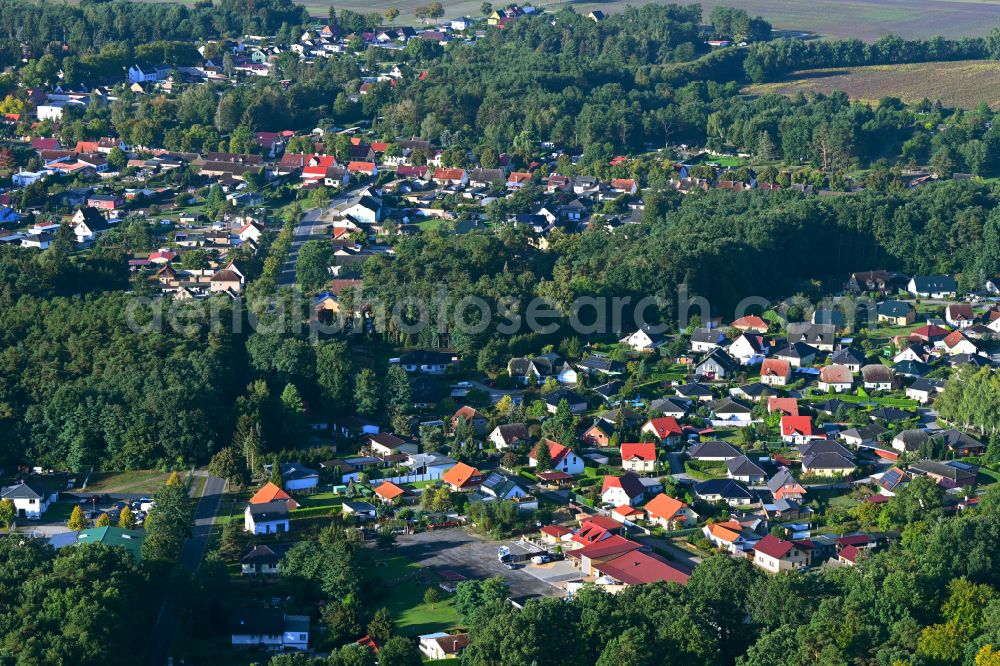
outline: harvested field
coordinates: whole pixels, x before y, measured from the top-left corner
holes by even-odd
[[[985,101],[995,110],[1000,108],[1000,61],[958,61],[882,66],[812,70],[793,73],[781,81],[749,86],[744,90],[751,94],[786,94],[843,91],[853,99],[875,102],[883,96],[895,96],[907,102],[917,102],[926,97],[932,101],[940,99],[946,107],[972,108]]]

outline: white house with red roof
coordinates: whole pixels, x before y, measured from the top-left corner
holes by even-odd
[[[781,539],[769,534],[755,544],[753,548],[753,562],[755,566],[771,573],[794,570],[811,565],[812,546],[811,542],[804,540],[790,541]]]
[[[570,448],[549,439],[545,439],[529,452],[529,467],[538,467],[538,458],[542,446],[547,444],[552,470],[572,475],[578,475],[584,473],[584,460]]]
[[[823,439],[824,435],[818,432],[814,429],[811,416],[786,416],[781,416],[781,424],[782,438],[784,442],[797,445],[801,444],[805,444],[814,439]]]
[[[789,383],[792,373],[791,365],[789,361],[775,358],[769,358],[764,360],[761,366],[760,381],[763,384],[773,386],[783,386]]]
[[[649,442],[642,442],[640,443],[622,443],[620,449],[623,469],[640,473],[650,473],[655,471],[656,467],[657,455],[655,443]]]
[[[249,241],[258,242],[264,231],[263,226],[252,220],[238,230],[237,234],[241,242],[245,242]]]
[[[605,476],[602,487],[601,496],[602,503],[617,506],[623,505],[636,506],[643,498],[646,489],[635,472],[625,472],[621,477]]]
[[[651,419],[642,426],[641,432],[650,434],[657,438],[660,442],[666,445],[675,445],[680,443],[683,436],[683,430],[676,418],[671,416]]]

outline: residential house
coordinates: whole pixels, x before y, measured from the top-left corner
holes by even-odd
[[[650,403],[650,412],[662,414],[665,417],[677,419],[684,417],[689,409],[689,405],[688,401],[667,397],[654,400]]]
[[[98,235],[103,233],[111,228],[106,218],[95,207],[87,206],[77,210],[72,219],[73,230],[78,243],[82,243],[94,240]]]
[[[527,386],[532,380],[540,383],[556,373],[559,357],[553,353],[532,357],[518,357],[510,359],[507,367],[509,376],[518,379]]]
[[[865,390],[888,391],[893,389],[895,385],[894,371],[887,366],[880,364],[869,364],[860,369]]]
[[[419,372],[428,374],[441,375],[446,373],[449,367],[456,363],[456,355],[450,352],[427,350],[416,350],[402,354],[399,358],[399,363],[407,373]]]
[[[571,413],[578,414],[587,410],[587,402],[585,398],[574,392],[565,389],[561,389],[544,395],[541,398],[545,404],[548,412],[554,415],[557,411],[561,401],[566,400]]]
[[[450,422],[453,431],[463,419],[475,429],[477,436],[481,437],[485,436],[488,425],[488,419],[474,408],[470,406],[466,405],[457,410],[452,416]]]
[[[805,498],[806,490],[801,484],[791,473],[788,469],[781,469],[766,483],[767,487],[775,501],[782,500],[789,500],[800,502]]]
[[[546,438],[537,444],[528,455],[529,467],[537,467],[543,444],[547,448],[550,461],[550,470],[562,472],[572,475],[582,474],[584,470],[584,463],[581,457],[570,448]]]
[[[978,353],[978,347],[971,341],[960,331],[956,330],[947,335],[942,342],[944,348],[948,355],[955,356],[965,354],[973,355]]]
[[[978,466],[960,461],[953,461],[941,462],[930,460],[922,460],[910,465],[907,470],[911,475],[920,474],[926,476],[942,487],[949,489],[962,488],[976,485],[978,474]]]
[[[935,275],[933,276],[913,276],[907,286],[907,291],[916,297],[921,298],[933,298],[937,299],[953,297],[957,295],[957,282],[953,277],[942,275]]]
[[[662,333],[654,332],[649,326],[645,325],[635,332],[621,339],[620,342],[625,345],[636,351],[645,352],[651,352],[656,350],[666,340]]]
[[[271,502],[282,501],[286,502],[290,511],[299,508],[299,503],[297,502],[281,488],[272,482],[268,481],[249,500],[249,504],[266,504]]]
[[[724,462],[742,456],[742,452],[727,442],[719,440],[715,441],[702,442],[692,445],[687,451],[687,456],[692,460],[707,462]]]
[[[383,481],[374,487],[374,495],[382,504],[392,504],[398,500],[401,501],[409,493],[403,488],[390,481]]]
[[[739,362],[731,356],[722,348],[715,348],[700,362],[695,366],[695,375],[707,381],[720,380],[735,375],[741,370],[741,366]]]
[[[742,333],[728,346],[728,354],[744,365],[757,365],[762,363],[770,350],[769,344],[762,335],[753,333]]]
[[[489,434],[489,440],[497,450],[505,450],[522,441],[527,441],[529,437],[528,429],[524,423],[516,423],[499,425]]]
[[[927,361],[930,356],[923,345],[912,341],[893,357],[893,363],[912,362],[918,362],[923,363]]]
[[[735,520],[727,521],[705,525],[702,529],[704,536],[716,547],[736,555],[741,555],[749,551],[754,543],[758,541],[760,537],[751,531],[747,530],[742,524]]]
[[[780,423],[781,429],[782,439],[785,443],[797,445],[805,444],[814,439],[820,439],[824,436],[815,430],[810,416],[786,416],[781,417]]]
[[[752,412],[751,408],[729,397],[724,397],[709,404],[713,417],[713,421],[722,421],[731,422],[738,426],[748,425],[752,419]]]
[[[30,478],[0,490],[0,500],[11,500],[17,512],[17,518],[25,518],[31,520],[39,520],[52,504],[57,501],[59,492],[49,480],[38,478]]]
[[[693,352],[707,352],[719,347],[723,346],[726,340],[722,331],[716,328],[698,328],[693,331],[690,341],[690,347]]]
[[[671,446],[679,444],[683,435],[683,431],[675,416],[665,416],[651,419],[644,424],[639,432],[650,434],[657,438],[664,445]]]
[[[922,378],[918,378],[905,391],[906,397],[917,401],[921,404],[928,404],[933,401],[934,397],[943,390],[944,383],[942,381]]]
[[[669,531],[689,528],[695,526],[699,517],[687,504],[660,492],[643,507],[650,522],[660,526]]]
[[[879,439],[887,430],[879,424],[873,424],[858,427],[850,428],[839,433],[838,436],[845,444],[856,447],[872,447],[877,443]]]
[[[695,382],[690,384],[675,386],[675,393],[680,397],[689,400],[695,400],[703,402],[711,402],[714,398],[714,393],[710,387],[704,384]]]
[[[522,479],[513,477],[499,472],[491,472],[482,483],[479,490],[484,494],[500,500],[515,500],[526,497],[530,495]]]
[[[759,316],[749,315],[734,320],[729,326],[745,333],[748,332],[762,334],[766,334],[769,329],[768,323]]]
[[[857,468],[850,458],[835,452],[820,452],[813,454],[803,454],[801,464],[803,473],[820,476],[848,476]]]
[[[611,436],[614,431],[611,425],[599,419],[597,419],[581,436],[581,440],[587,445],[599,448],[607,447],[609,445]]]
[[[369,434],[368,439],[369,447],[373,455],[384,457],[403,453],[408,454],[414,454],[418,453],[418,445],[402,439],[390,433]]]
[[[744,455],[726,461],[727,473],[728,478],[743,482],[752,485],[760,484],[765,482],[767,478],[766,472]]]
[[[289,531],[289,509],[287,501],[277,500],[271,502],[256,504],[248,504],[244,512],[244,530],[252,534],[262,534],[283,533]]]
[[[790,343],[776,351],[773,358],[786,361],[791,365],[795,367],[805,367],[814,364],[818,349],[804,342],[797,341]]]
[[[434,632],[434,633],[418,636],[420,651],[426,656],[427,660],[433,661],[456,658],[471,643],[467,633],[449,634],[442,632]]]
[[[638,473],[651,473],[656,470],[657,460],[657,453],[655,443],[650,442],[646,443],[622,443],[620,449],[623,470],[632,471]]]
[[[888,300],[877,305],[877,320],[881,323],[886,323],[892,326],[907,326],[913,324],[916,317],[916,311],[912,304],[906,302],[895,300]]]
[[[604,477],[601,493],[601,499],[602,503],[617,507],[622,505],[635,506],[641,501],[645,493],[645,488],[636,473],[629,471],[619,477],[609,476]]]
[[[254,649],[272,651],[307,651],[310,629],[310,620],[308,615],[287,615],[283,610],[275,608],[252,608],[237,611],[231,617],[229,623],[229,632],[231,636],[231,645],[236,648]]]
[[[770,386],[784,386],[788,384],[792,375],[792,365],[789,361],[775,358],[770,358],[764,360],[761,366],[760,379],[760,383]]]
[[[847,347],[836,352],[830,356],[830,363],[847,367],[851,373],[858,373],[866,363],[866,359],[864,353],[851,347]]]
[[[810,543],[806,541],[789,541],[780,539],[770,534],[759,541],[753,546],[754,557],[753,561],[754,565],[770,573],[797,570],[810,565],[812,548]]]
[[[296,462],[288,462],[286,463],[280,463],[280,471],[283,482],[283,488],[288,491],[296,491],[300,492],[311,491],[317,487],[319,480],[319,472]],[[264,465],[265,473],[271,474],[271,465]]]
[[[847,366],[834,364],[821,368],[818,386],[820,391],[835,392],[833,393],[849,392],[853,387],[853,374]]]
[[[752,504],[758,500],[754,493],[741,482],[731,479],[713,479],[697,483],[693,487],[695,495],[700,499],[707,502],[717,502],[722,501],[731,506],[742,506]]]
[[[831,352],[835,349],[837,328],[834,324],[818,323],[789,323],[788,328],[788,344],[796,342],[808,345],[815,350],[826,352]],[[803,362],[802,365],[808,365],[812,362]]]
[[[847,285],[847,290],[854,293],[875,292],[885,294],[893,293],[906,284],[906,277],[898,273],[882,270],[872,270],[852,273]]]
[[[434,182],[440,185],[463,186],[469,184],[469,176],[465,169],[459,168],[437,168],[432,178]]]
[[[767,404],[768,413],[771,414],[777,412],[784,415],[793,416],[798,416],[799,412],[798,401],[794,398],[789,398],[769,397]]]
[[[453,490],[457,492],[470,490],[478,486],[483,480],[483,474],[478,470],[464,463],[460,462],[444,472],[441,478],[443,482]]]
[[[352,517],[357,521],[362,522],[375,519],[377,515],[377,507],[368,502],[362,501],[344,501],[342,504],[342,512],[344,516]]]
[[[241,569],[241,574],[245,576],[274,575],[278,574],[280,570],[280,565],[288,549],[288,545],[270,544],[261,544],[256,546],[240,559]]]

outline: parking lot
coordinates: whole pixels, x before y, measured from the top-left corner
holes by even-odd
[[[560,596],[563,590],[555,586],[567,573],[563,568],[572,566],[565,561],[538,566],[527,563],[513,570],[502,566],[497,557],[497,549],[502,545],[510,547],[513,552],[524,552],[524,549],[509,541],[496,541],[477,536],[459,528],[454,528],[398,537],[397,551],[418,563],[437,571],[455,571],[470,579],[480,579],[501,575],[509,584],[511,596],[543,595]]]

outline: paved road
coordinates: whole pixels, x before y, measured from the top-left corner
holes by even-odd
[[[330,200],[328,206],[310,209],[306,212],[294,231],[289,253],[278,281],[278,286],[291,286],[295,284],[298,255],[301,247],[306,241],[327,238],[325,227],[331,223],[329,213],[331,209],[351,199],[354,195],[353,190],[342,194]]]
[[[194,513],[194,525],[191,537],[185,542],[178,563],[190,572],[196,571],[200,564],[206,550],[210,533],[220,506],[225,483],[222,479],[209,475]],[[164,600],[157,617],[146,650],[144,662],[147,666],[161,666],[165,664],[178,627],[178,619],[172,611],[168,600]]]

